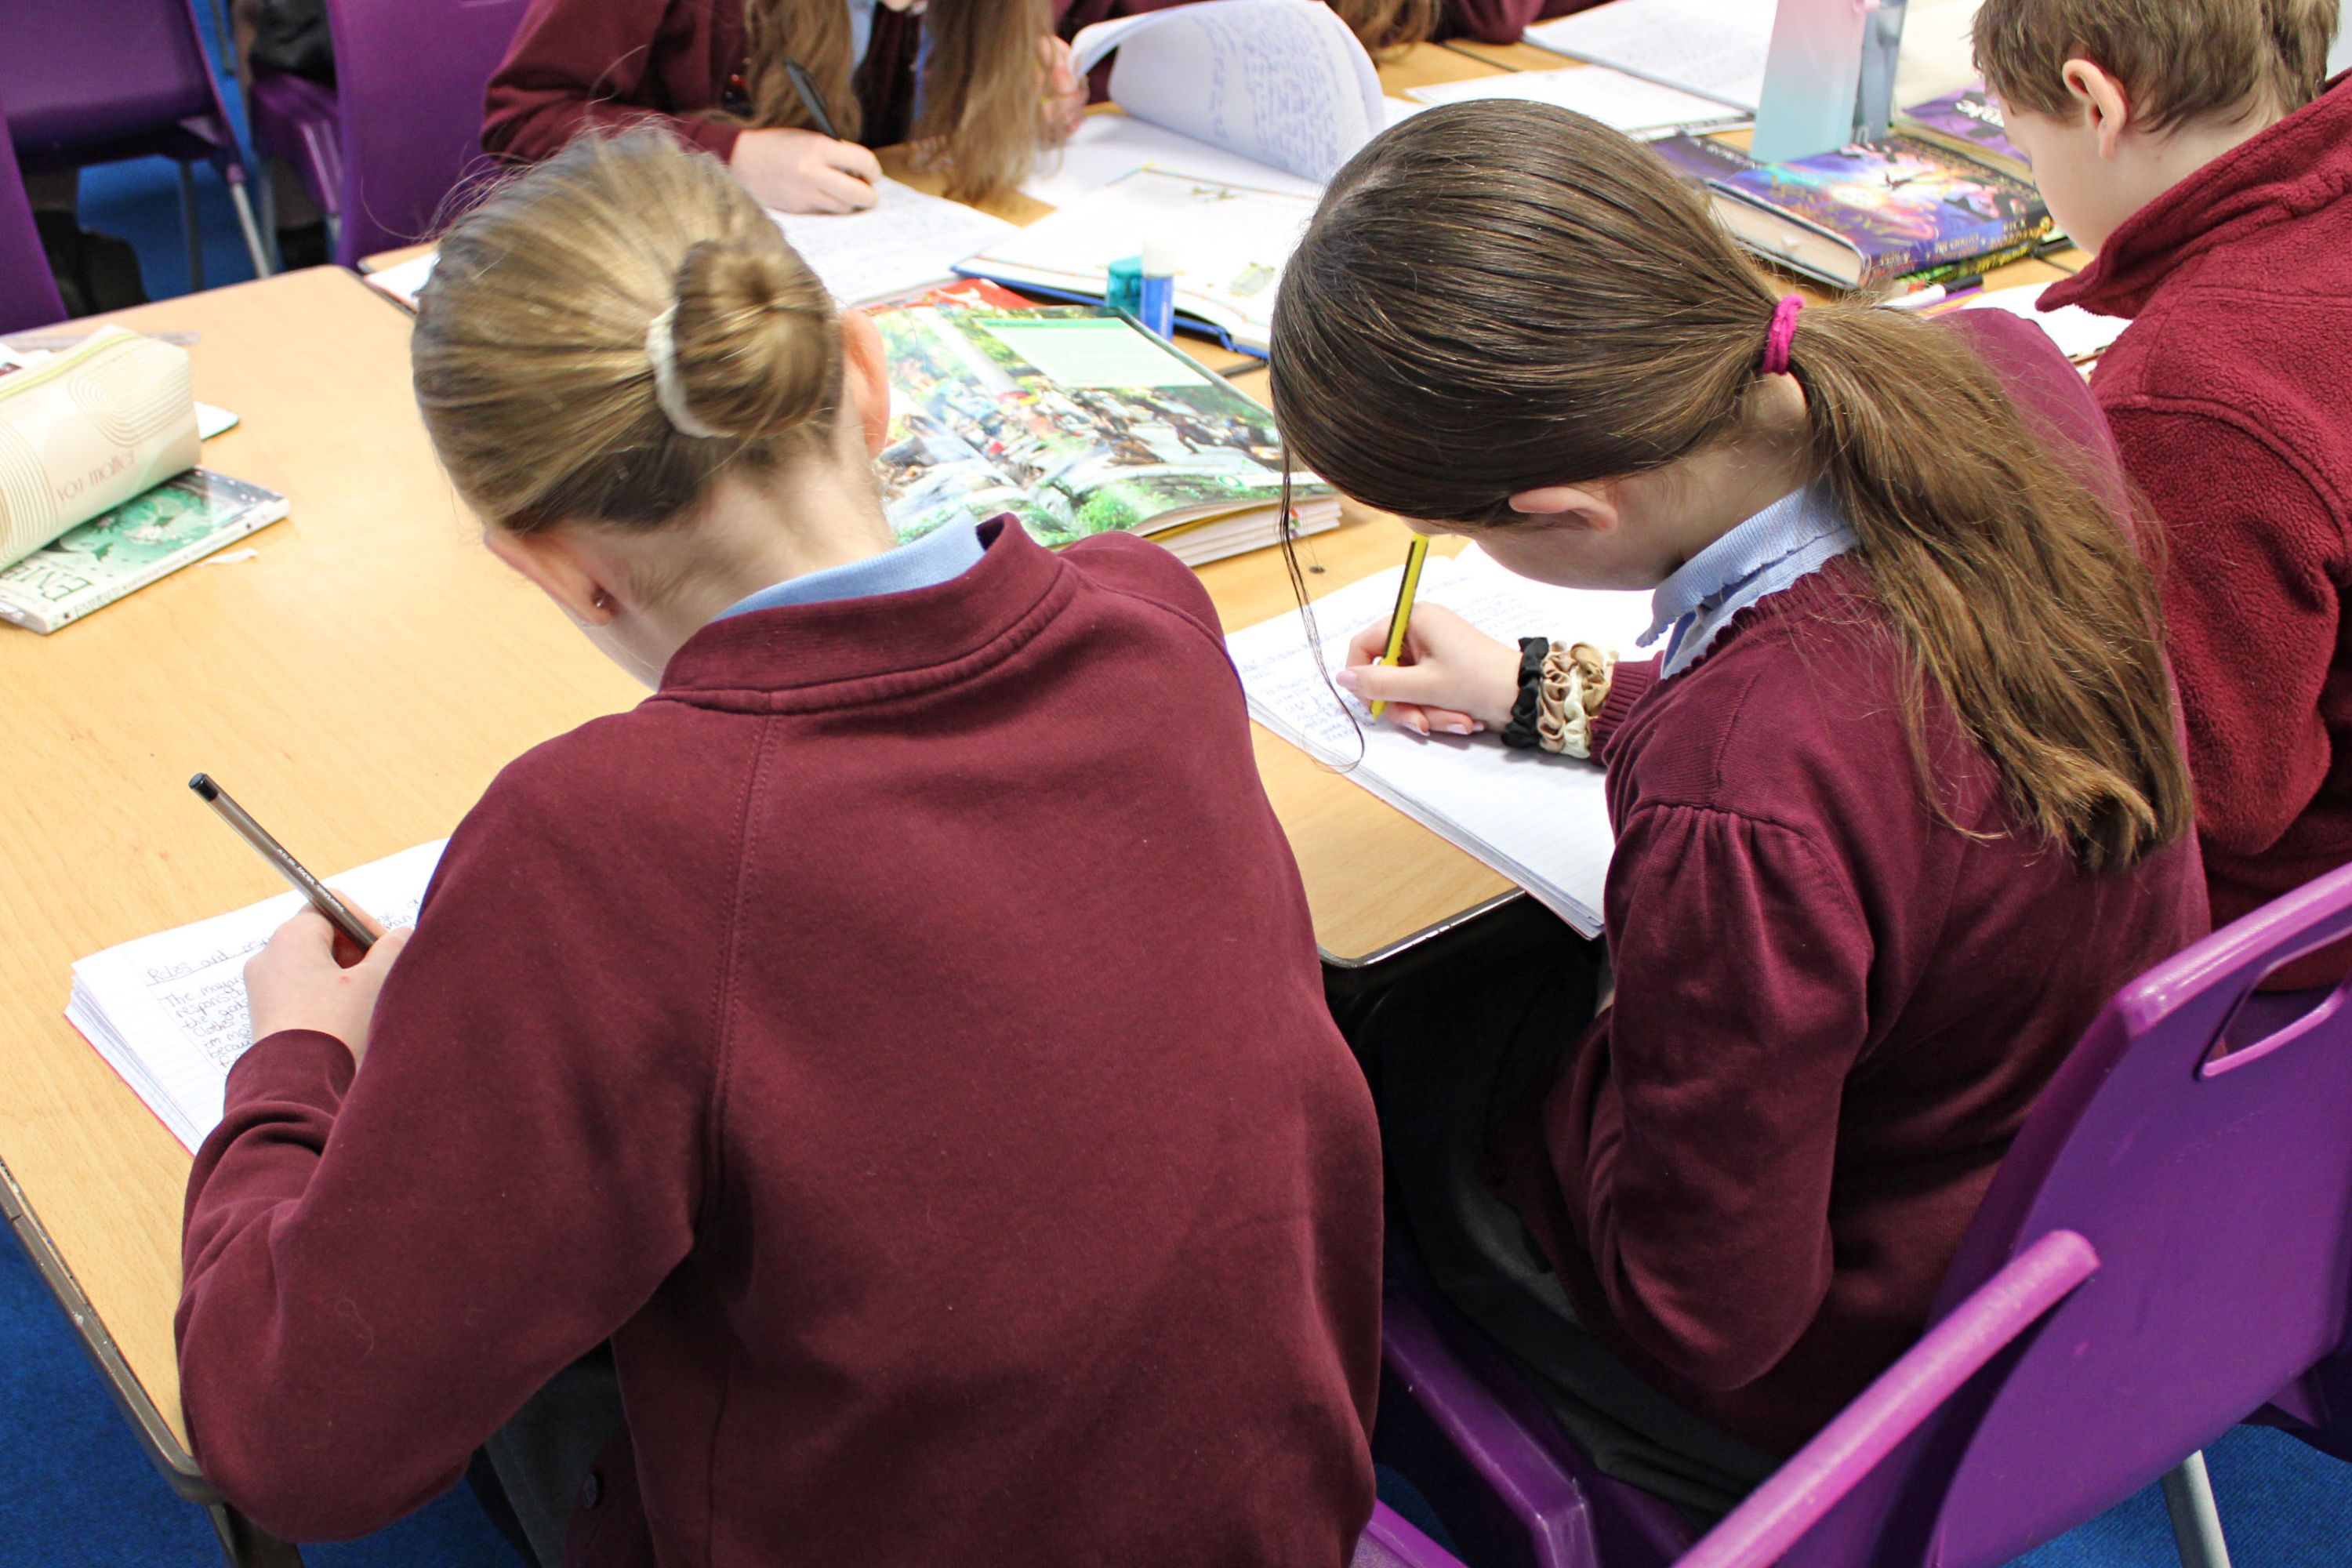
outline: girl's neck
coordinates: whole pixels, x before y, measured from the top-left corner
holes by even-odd
[[[801,469],[791,479],[760,480],[733,474],[721,479],[694,521],[630,542],[646,545],[632,574],[644,599],[631,609],[671,652],[740,600],[786,581],[885,553],[896,542],[869,474],[863,467],[855,473]]]
[[[1805,396],[1792,376],[1776,375],[1759,380],[1740,432],[1664,468],[1629,481],[1633,489],[1620,501],[1638,508],[1642,522],[1671,541],[1676,569],[1739,524],[1816,478],[1816,467],[1809,443]]]

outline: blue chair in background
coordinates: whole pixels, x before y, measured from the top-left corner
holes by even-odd
[[[2352,867],[2342,868],[2213,934],[2120,991],[2047,1088],[1996,1175],[1947,1275],[1927,1336],[1703,1540],[1666,1505],[1596,1473],[1489,1343],[1403,1268],[1387,1303],[1380,1454],[1414,1479],[1473,1561],[1544,1568],[1996,1568],[2162,1479],[2183,1563],[2198,1568],[2227,1563],[2200,1450],[2275,1401],[2284,1425],[2335,1453],[2352,1433],[2344,1352],[2352,1328],[2352,979],[2303,1009],[2248,1004],[2265,975],[2352,932]]]
[[[22,169],[27,175],[159,154],[179,163],[192,287],[203,288],[202,248],[192,166],[211,162],[228,187],[257,277],[271,270],[247,195],[244,162],[207,60],[192,0],[74,0],[73,5],[25,2],[0,5],[0,100],[8,104],[10,136]]]

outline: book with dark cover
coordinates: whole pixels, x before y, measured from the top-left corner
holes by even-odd
[[[1650,144],[1672,167],[1706,184],[1724,221],[1743,244],[1778,264],[1848,289],[1925,275],[1939,280],[1962,277],[2024,253],[2051,232],[2051,219],[2037,190],[2022,181],[1916,138],[1897,134],[1786,163],[1765,163],[1717,140],[1681,135]]]
[[[1951,150],[2019,179],[2031,179],[2031,163],[2007,137],[2001,107],[1980,84],[1928,101],[1900,111],[1905,133]]]

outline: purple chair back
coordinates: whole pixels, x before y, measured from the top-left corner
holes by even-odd
[[[71,4],[21,3],[0,5],[0,98],[9,104],[11,136],[26,169],[37,173],[156,153],[186,161],[209,157],[231,178],[243,179],[236,142],[205,52],[190,0],[76,0]]]
[[[66,313],[45,255],[15,155],[7,151],[5,104],[0,104],[0,334],[61,321]]]
[[[329,0],[341,132],[342,184],[337,261],[352,267],[362,257],[430,237],[449,192],[474,171],[490,166],[478,143],[488,80],[502,58],[524,12],[524,0]]]
[[[2057,1309],[1990,1395],[1945,1498],[1936,1540],[1947,1563],[1998,1563],[2088,1519],[2195,1452],[2344,1345],[2352,1319],[2352,980],[2308,1011],[2217,1057],[2214,1048],[2258,984],[2284,963],[2352,933],[2352,866],[2284,896],[2159,965],[2117,994],[2061,1069],[1998,1173],[1943,1287],[1940,1312],[2029,1245],[2056,1231],[2074,1231],[2097,1249],[2099,1270]]]
[[[2045,1091],[1980,1205],[1944,1283],[1929,1333],[1682,1560],[1683,1568],[1992,1568],[2096,1515],[2177,1466],[2289,1385],[2326,1384],[2352,1321],[2352,979],[2302,1016],[2231,1029],[2257,984],[2282,964],[2352,934],[2352,866],[2344,867],[2215,933],[2126,985],[2101,1014]],[[1456,1447],[1528,1543],[1497,1561],[1617,1567],[1658,1561],[1654,1544],[1636,1539],[1617,1550],[1611,1499],[1562,1461],[1556,1426],[1517,1411],[1402,1321],[1389,1369],[1420,1363],[1419,1409],[1454,1427]],[[2215,1055],[2227,1031],[2238,1048]]]

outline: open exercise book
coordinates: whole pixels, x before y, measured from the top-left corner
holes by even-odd
[[[1227,183],[1312,194],[1391,119],[1373,63],[1348,26],[1320,0],[1203,0],[1196,4],[1099,23],[1081,30],[1073,40],[1075,65],[1082,75],[1114,55],[1108,96],[1124,113],[1089,115],[1064,149],[1045,154],[1025,192],[1061,207],[1148,163]]]
[[[192,1152],[222,1117],[226,1073],[251,1043],[243,973],[244,962],[304,905],[301,895],[289,891],[242,910],[126,942],[76,963],[67,1017]],[[389,927],[413,923],[445,841],[436,841],[401,852],[328,880]]]
[[[1345,775],[1509,879],[1588,937],[1601,932],[1603,887],[1613,846],[1601,770],[1591,763],[1505,748],[1496,735],[1419,737],[1385,721],[1374,722],[1361,703],[1337,695],[1317,667],[1299,616],[1292,611],[1226,638],[1255,719],[1321,761],[1342,769],[1362,757]],[[1453,560],[1433,554],[1425,563],[1416,603],[1443,605],[1500,639],[1541,636],[1613,646],[1625,657],[1639,657],[1633,641],[1651,624],[1651,597],[1647,593],[1568,590],[1538,584],[1509,574],[1473,546]],[[1396,567],[1316,599],[1314,616],[1328,666],[1339,668],[1351,635],[1391,616],[1402,570]]]
[[[1777,0],[1611,0],[1608,4],[1529,26],[1523,37],[1527,43],[1734,106],[1752,115],[1760,102]]]
[[[922,193],[886,176],[876,184],[877,205],[862,212],[841,215],[769,214],[803,259],[841,305],[851,306],[898,297],[952,279],[955,262],[1016,231],[1013,224],[972,207]],[[367,275],[364,281],[413,310],[437,259],[437,250]]]

